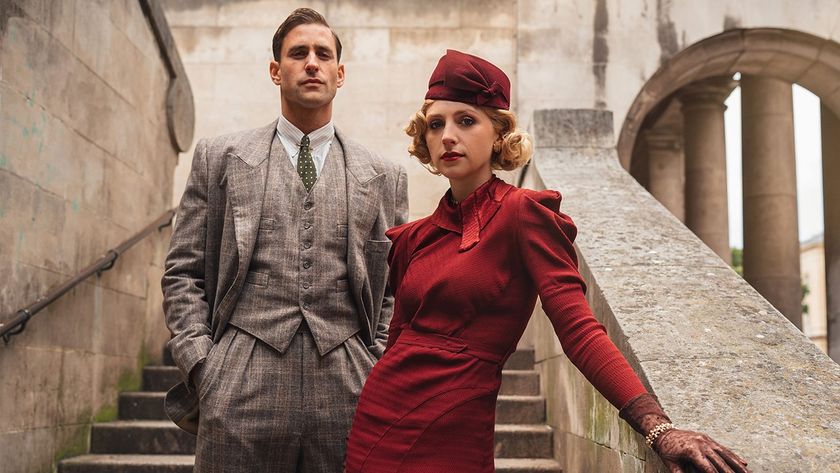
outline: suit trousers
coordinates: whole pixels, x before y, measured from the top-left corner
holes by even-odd
[[[346,441],[358,398],[366,378],[376,360],[356,334],[321,357],[311,334],[303,321],[288,349],[280,353],[245,331],[229,324],[219,343],[212,348],[198,374],[199,409],[201,413],[196,448],[195,473],[231,472],[334,473],[343,471]]]

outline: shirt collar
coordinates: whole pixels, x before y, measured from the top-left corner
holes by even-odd
[[[431,217],[431,223],[441,228],[462,235],[459,251],[467,251],[476,245],[480,240],[480,232],[493,217],[501,206],[501,202],[504,197],[513,187],[494,175],[489,180],[480,186],[461,202],[453,205],[451,198],[451,189],[443,196],[437,208]]]
[[[298,148],[304,135],[305,134],[290,122],[281,114],[277,124],[277,133],[283,138],[294,143]],[[335,134],[335,128],[331,119],[327,124],[320,128],[309,133],[310,143],[310,149],[315,149],[330,142]]]

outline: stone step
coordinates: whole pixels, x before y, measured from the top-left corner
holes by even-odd
[[[58,473],[192,473],[195,457],[191,455],[84,455],[65,460],[59,463]],[[562,473],[561,465],[552,459],[520,459],[507,458],[495,460],[496,473]]]
[[[501,395],[497,398],[496,413],[496,422],[499,424],[540,424],[545,422],[545,399],[541,396],[523,396]]]
[[[534,349],[524,349],[522,350],[518,350],[511,354],[504,367],[505,370],[533,370],[535,362]]]
[[[91,429],[90,448],[90,453],[125,454],[153,454],[184,455],[195,454],[195,436],[182,430],[170,421],[134,420],[93,424]]]
[[[58,473],[189,473],[193,471],[194,455],[88,455],[79,456],[61,461],[58,466]]]
[[[182,382],[180,371],[176,366],[146,366],[143,371],[143,376],[142,385],[144,391],[160,391],[165,392],[178,383]]]
[[[552,459],[510,458],[500,458],[495,460],[496,473],[562,473],[562,467],[558,462]]]
[[[502,370],[502,379],[500,393],[502,395],[540,395],[540,381],[539,372],[535,370]]]
[[[124,392],[119,395],[118,406],[119,420],[167,420],[164,410],[164,404],[165,392]]]
[[[495,429],[495,443],[494,450],[496,458],[552,458],[553,447],[552,442],[552,429],[546,425],[530,425],[496,424]]]

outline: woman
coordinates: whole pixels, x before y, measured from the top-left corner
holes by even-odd
[[[586,302],[573,243],[577,231],[571,219],[558,211],[561,197],[556,191],[536,191],[514,188],[493,176],[493,169],[511,170],[527,162],[533,149],[528,135],[516,129],[516,118],[509,110],[510,81],[500,69],[481,58],[450,50],[441,59],[431,77],[424,105],[405,130],[414,140],[408,151],[451,183],[433,215],[395,228],[387,233],[393,244],[389,258],[391,287],[396,297],[385,355],[373,368],[361,395],[348,442],[346,471],[379,473],[444,472],[494,472],[493,442],[495,406],[504,362],[514,350],[539,297],[567,356],[599,391],[620,410],[620,416],[645,437],[673,472],[681,472],[679,464],[692,463],[702,472],[746,472],[746,461],[702,434],[675,429],[655,399],[647,391],[593,316]]]

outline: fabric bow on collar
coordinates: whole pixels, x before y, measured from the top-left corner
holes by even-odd
[[[431,222],[441,228],[461,235],[461,240],[459,246],[459,252],[469,251],[481,241],[481,232],[490,221],[499,209],[504,197],[512,187],[494,175],[489,181],[483,184],[459,204],[455,205],[450,203],[451,195],[451,190],[445,194],[431,218]]]

